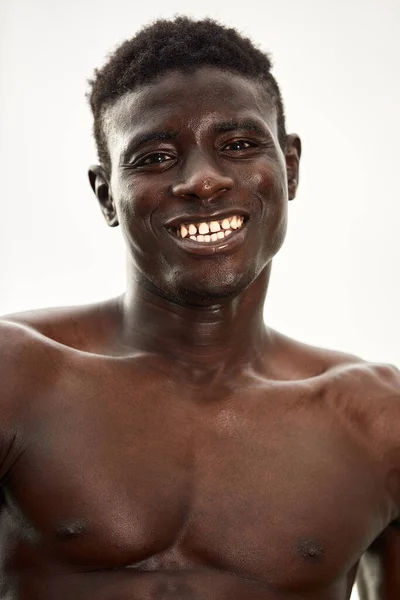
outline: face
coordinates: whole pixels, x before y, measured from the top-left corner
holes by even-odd
[[[190,74],[179,72],[168,73],[154,83],[142,87],[117,100],[105,113],[104,125],[111,161],[111,173],[107,175],[101,167],[91,169],[90,178],[110,226],[120,223],[131,259],[140,277],[165,297],[191,304],[238,295],[262,272],[282,245],[286,231],[288,198],[294,196],[300,147],[297,136],[291,136],[285,157],[278,142],[276,110],[260,83],[234,74],[211,68],[202,68]],[[291,184],[288,190],[287,167]]]

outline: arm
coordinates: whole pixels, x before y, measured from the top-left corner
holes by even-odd
[[[387,489],[391,491],[393,506],[398,507],[397,514],[400,514],[400,371],[395,367],[387,365],[381,365],[377,371],[379,386],[378,400],[374,414],[374,423],[383,467],[386,474]],[[357,584],[360,600],[400,600],[400,519],[398,515],[372,544],[361,558],[357,578]]]
[[[24,329],[19,326],[0,320],[0,505],[3,497],[1,491],[4,480],[10,469],[19,456],[22,450],[19,443],[17,432],[20,400],[25,396],[25,388],[29,381],[26,370],[27,362],[26,358],[29,351],[29,337]]]
[[[393,522],[374,542],[361,559],[357,579],[357,584],[360,600],[400,600],[400,522]]]

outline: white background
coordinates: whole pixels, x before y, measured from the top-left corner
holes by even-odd
[[[398,151],[400,147],[400,72],[400,3],[396,0],[270,0],[241,2],[206,0],[200,3],[177,0],[145,2],[118,0],[102,3],[97,0],[0,0],[0,164],[1,168],[0,225],[0,314],[38,307],[92,302],[122,293],[125,281],[125,255],[119,229],[107,229],[87,181],[86,167],[97,160],[91,136],[91,118],[85,98],[86,81],[114,47],[153,18],[185,13],[197,17],[211,16],[240,29],[273,55],[276,75],[286,102],[288,130],[301,134],[304,149],[298,198],[290,205],[289,237],[275,261],[265,316],[268,323],[287,334],[310,343],[352,352],[371,360],[400,364],[400,304],[399,261],[400,199],[398,191]]]

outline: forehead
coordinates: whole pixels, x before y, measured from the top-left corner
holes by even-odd
[[[241,118],[255,118],[269,130],[273,136],[277,137],[277,118],[275,104],[261,83],[233,73],[206,66],[191,73],[176,71],[168,72],[153,82],[142,86],[117,99],[104,113],[103,122],[104,131],[109,144],[114,145],[118,139],[121,143],[134,135],[150,129],[168,128],[190,130],[198,135],[207,131],[215,122]]]

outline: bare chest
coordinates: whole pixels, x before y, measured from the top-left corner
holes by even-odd
[[[128,566],[147,569],[182,568],[205,565],[279,584],[290,581],[298,587],[310,580],[331,581],[351,568],[365,548],[382,529],[382,516],[387,510],[383,479],[371,457],[335,414],[311,397],[300,402],[295,390],[231,390],[220,397],[211,389],[202,391],[198,398],[188,397],[168,381],[132,386],[121,382],[112,389],[93,381],[91,386],[75,381],[68,393],[46,405],[29,421],[27,449],[13,470],[7,490],[10,514],[30,525],[21,545],[40,547],[57,560],[79,568],[109,569]]]

